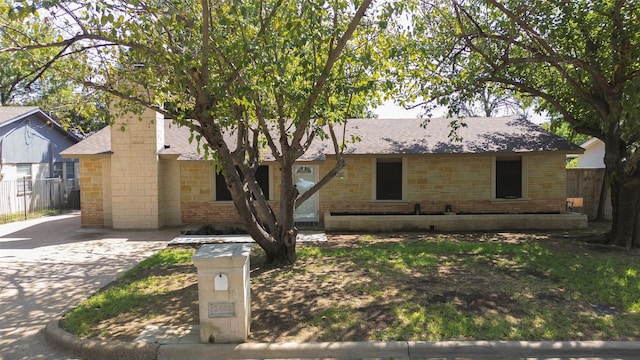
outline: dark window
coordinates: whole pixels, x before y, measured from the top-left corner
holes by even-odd
[[[402,159],[378,159],[376,163],[376,200],[402,200],[402,188],[403,184],[402,177]]]
[[[269,170],[268,166],[262,165],[257,168],[255,175],[256,180],[261,188],[266,199],[266,200],[270,200],[269,187]]]
[[[506,159],[504,160],[496,159],[496,198],[504,198],[509,199],[522,197],[522,159]]]
[[[262,165],[257,168],[255,175],[256,180],[260,186],[267,200],[270,200],[269,193],[269,169],[267,165]],[[216,197],[215,196],[216,201],[231,201],[232,199],[231,195],[226,185],[223,174],[216,173],[215,185]]]
[[[230,192],[226,186],[225,180],[223,175],[221,174],[223,173],[216,173],[215,185],[216,189],[216,198],[215,196],[216,201],[231,201],[232,199]]]

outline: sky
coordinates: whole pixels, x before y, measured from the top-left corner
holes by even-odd
[[[397,119],[402,118],[406,119],[411,118],[417,118],[422,110],[419,108],[407,110],[400,106],[396,105],[390,99],[374,110],[380,119]]]
[[[374,113],[378,114],[378,118],[383,119],[402,119],[417,118],[423,110],[419,108],[407,110],[402,107],[395,104],[392,100],[388,100],[374,110]],[[530,111],[531,116],[530,119],[533,123],[538,124],[548,121],[548,117],[543,115],[536,114]],[[439,111],[435,110],[432,114],[432,117],[440,117],[445,115],[444,109]]]

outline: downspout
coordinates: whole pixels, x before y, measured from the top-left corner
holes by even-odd
[[[53,169],[54,165],[54,154],[53,150],[54,144],[50,142],[48,144],[49,157],[48,155],[49,174],[48,178],[53,178],[54,173]]]
[[[52,180],[53,176],[53,163],[54,159],[53,150],[54,145],[51,141],[48,144],[48,162],[49,174],[48,178],[50,202],[54,209],[56,204],[56,190],[53,185],[58,185],[58,194],[57,198],[59,199],[59,204],[58,202],[60,212],[62,212],[62,193],[61,182],[59,181]]]

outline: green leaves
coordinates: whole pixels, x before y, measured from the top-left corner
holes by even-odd
[[[401,58],[410,64],[409,74],[404,77],[405,81],[421,89],[420,95],[426,99],[449,105],[461,99],[472,99],[489,84],[493,83],[516,92],[539,98],[544,103],[543,107],[561,114],[575,125],[585,125],[594,132],[600,132],[603,127],[594,125],[594,118],[608,119],[606,107],[612,110],[621,106],[621,101],[625,96],[613,89],[628,81],[637,81],[640,55],[640,25],[637,21],[638,7],[635,1],[623,2],[622,8],[615,8],[612,1],[600,2],[581,1],[552,3],[544,1],[504,1],[480,0],[461,2],[440,1],[421,9],[413,18],[414,29],[407,41],[416,45],[406,47],[408,53]],[[419,64],[430,64],[426,69]]]

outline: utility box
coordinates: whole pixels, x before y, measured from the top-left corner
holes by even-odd
[[[232,243],[228,244],[205,244],[193,255],[192,260],[197,269],[198,279],[198,290],[200,325],[200,342],[205,343],[238,343],[247,341],[250,328],[251,310],[250,283],[250,266],[249,255],[253,244],[239,243]]]

